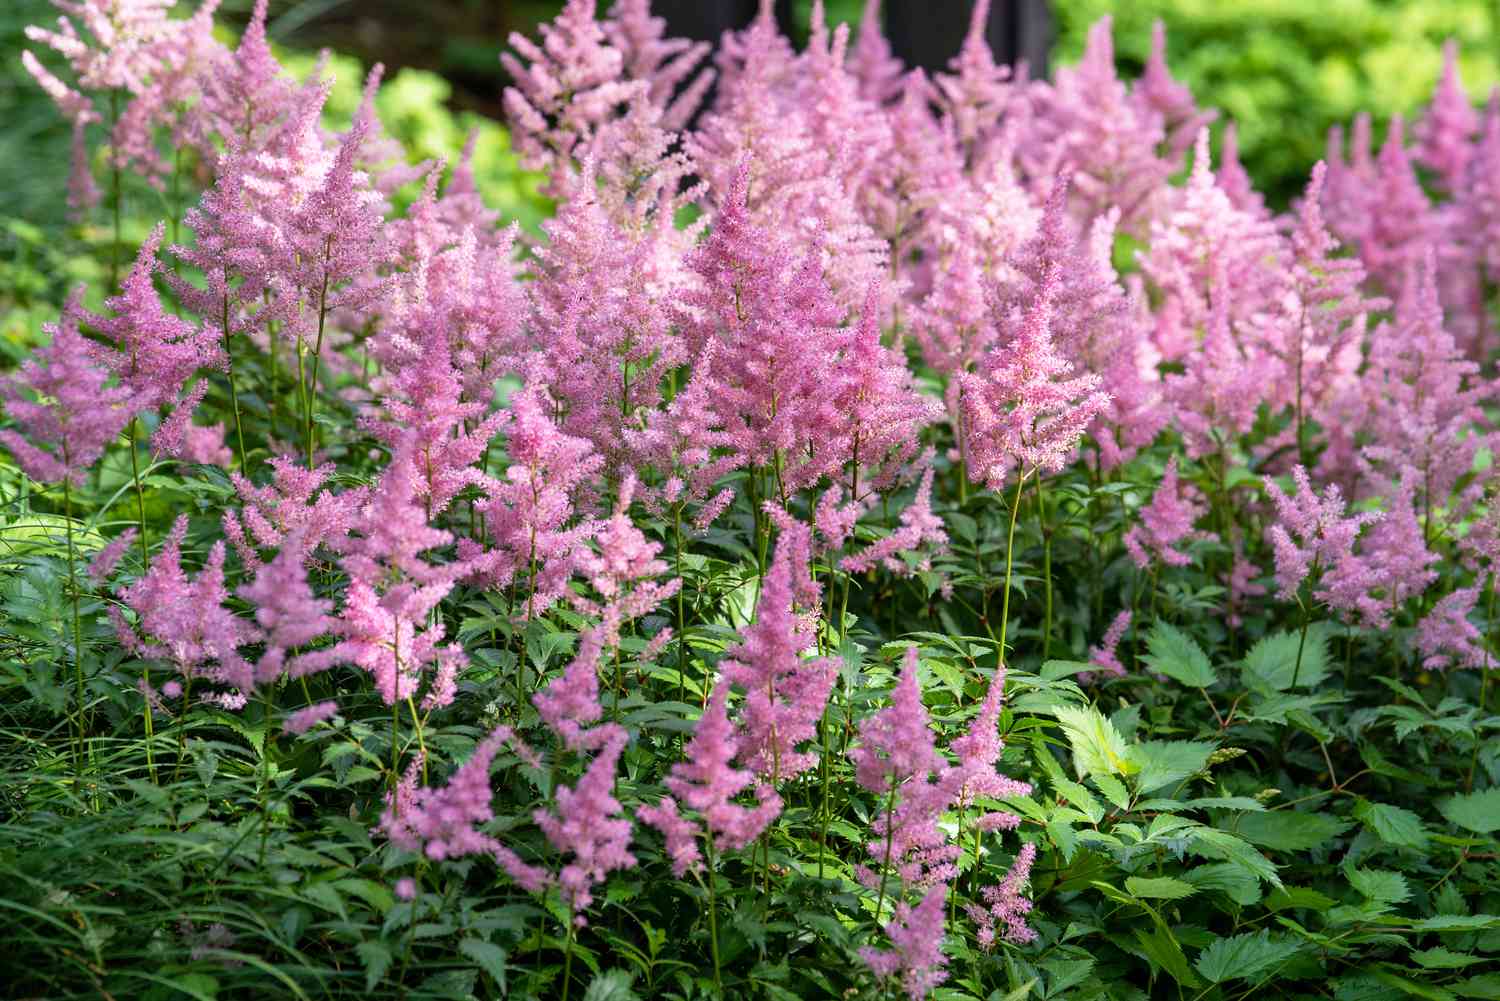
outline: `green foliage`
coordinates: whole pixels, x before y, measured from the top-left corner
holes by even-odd
[[[1349,122],[1358,111],[1409,115],[1425,105],[1441,67],[1441,43],[1450,36],[1459,42],[1465,87],[1478,104],[1500,77],[1500,53],[1494,42],[1500,31],[1500,9],[1486,0],[1449,0],[1437,4],[1396,0],[1146,0],[1080,0],[1052,5],[1060,28],[1055,59],[1069,63],[1081,54],[1087,29],[1100,15],[1114,16],[1117,56],[1125,67],[1142,67],[1149,51],[1151,23],[1159,17],[1168,25],[1168,60],[1174,75],[1190,86],[1201,105],[1215,107],[1238,123],[1242,160],[1273,203],[1284,204],[1304,187],[1309,165],[1322,156],[1328,127]]]

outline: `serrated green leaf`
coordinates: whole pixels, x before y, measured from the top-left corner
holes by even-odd
[[[1129,767],[1127,746],[1112,723],[1094,707],[1056,706],[1051,711],[1060,722],[1073,754],[1075,771],[1078,776],[1124,774]]]
[[[624,970],[612,969],[601,972],[594,977],[584,995],[583,1001],[637,1001],[638,996],[633,989],[633,976]]]
[[[1130,809],[1130,795],[1123,782],[1111,775],[1095,775],[1091,779],[1100,790],[1113,805],[1122,810]]]
[[[1438,915],[1413,922],[1413,928],[1418,931],[1444,932],[1469,931],[1496,927],[1500,927],[1500,916],[1484,914],[1477,915]]]
[[[1385,843],[1403,847],[1422,847],[1427,843],[1428,837],[1420,817],[1413,812],[1393,805],[1361,800],[1355,804],[1354,815],[1368,829]]]
[[[1481,974],[1449,985],[1455,994],[1461,997],[1485,999],[1485,1001],[1500,1001],[1500,974]]]
[[[459,951],[478,965],[495,982],[503,996],[507,989],[507,952],[498,945],[473,937],[466,937],[459,942]]]
[[[1184,873],[1181,878],[1201,891],[1220,891],[1241,906],[1250,906],[1259,901],[1261,896],[1260,879],[1242,866],[1229,862],[1219,862],[1198,866]]]
[[[1193,829],[1192,837],[1194,851],[1211,858],[1221,859],[1237,865],[1264,881],[1278,888],[1282,885],[1275,865],[1248,842],[1230,833],[1212,828],[1202,827]]]
[[[1158,923],[1150,933],[1137,929],[1135,935],[1142,951],[1152,962],[1163,969],[1177,982],[1188,987],[1197,987],[1202,983],[1192,972],[1181,946],[1164,925]]]
[[[1246,656],[1243,664],[1247,687],[1280,692],[1290,690],[1295,672],[1298,688],[1314,688],[1329,676],[1327,632],[1317,624],[1308,629],[1305,643],[1302,647],[1300,671],[1297,667],[1298,646],[1301,641],[1301,633],[1284,631],[1263,637],[1257,641]]]
[[[1284,887],[1268,896],[1266,904],[1268,908],[1274,911],[1292,909],[1309,909],[1321,912],[1329,909],[1337,903],[1335,899],[1317,891],[1306,887]]]
[[[1234,829],[1236,834],[1258,846],[1286,852],[1302,852],[1322,844],[1346,830],[1350,825],[1346,822],[1326,814],[1284,810],[1250,813],[1240,817]]]
[[[1388,986],[1393,987],[1408,995],[1428,999],[1428,1001],[1454,1001],[1456,996],[1446,989],[1421,983],[1406,977],[1400,976],[1386,969],[1376,968],[1370,971],[1371,975]]]
[[[367,993],[372,992],[377,984],[381,981],[393,960],[393,952],[379,939],[365,939],[356,944],[356,952],[365,968]]]
[[[1483,958],[1455,952],[1443,947],[1437,947],[1413,952],[1409,957],[1420,966],[1430,969],[1460,969],[1477,963],[1486,962]]]
[[[1126,890],[1135,897],[1149,899],[1179,900],[1191,896],[1197,892],[1197,887],[1182,880],[1170,877],[1133,877],[1127,877],[1125,882]]]
[[[1092,672],[1100,670],[1098,666],[1087,662],[1067,660],[1050,660],[1043,663],[1039,669],[1038,674],[1043,680],[1054,681],[1073,676],[1082,672]]]
[[[1196,959],[1195,968],[1207,980],[1216,984],[1236,979],[1254,979],[1283,964],[1296,954],[1302,945],[1291,937],[1275,936],[1265,930],[1255,933],[1247,933],[1215,940]]]
[[[1347,869],[1346,875],[1352,885],[1361,895],[1374,902],[1384,904],[1396,904],[1409,900],[1410,892],[1406,879],[1400,874],[1389,870]]]
[[[1086,816],[1090,823],[1098,824],[1105,816],[1105,810],[1087,787],[1067,779],[1059,772],[1052,776],[1052,783],[1060,799],[1066,800],[1069,805]]]
[[[1191,687],[1204,688],[1211,686],[1217,679],[1208,657],[1195,640],[1165,621],[1158,620],[1152,627],[1147,637],[1148,652],[1145,661],[1150,669]]]
[[[1467,830],[1482,834],[1488,834],[1500,829],[1500,786],[1480,792],[1454,796],[1439,802],[1438,808],[1444,817],[1452,823]]]
[[[1129,753],[1130,760],[1137,767],[1136,784],[1140,793],[1146,793],[1180,781],[1203,770],[1217,745],[1203,741],[1144,741],[1130,746]]]

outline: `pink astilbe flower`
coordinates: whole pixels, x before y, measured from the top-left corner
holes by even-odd
[[[568,749],[577,751],[586,748],[593,732],[586,728],[600,719],[604,713],[599,701],[598,665],[606,644],[603,629],[596,627],[584,631],[580,636],[578,649],[573,659],[559,676],[534,695],[532,700],[543,722],[561,738]]]
[[[539,350],[531,362],[533,378],[545,382],[561,410],[563,432],[590,441],[613,471],[629,463],[623,431],[640,427],[646,414],[660,406],[664,376],[687,360],[683,342],[672,327],[667,301],[685,279],[676,273],[663,273],[652,236],[630,233],[608,217],[598,197],[592,165],[588,163],[578,191],[560,207],[556,217],[542,225],[549,241],[536,250],[535,280],[527,285],[533,307],[530,333]]]
[[[633,81],[643,81],[648,85],[644,95],[654,104],[664,110],[663,126],[674,130],[683,128],[697,110],[714,79],[713,70],[700,67],[712,47],[708,43],[665,37],[666,19],[650,15],[650,0],[615,0],[602,27],[611,45],[621,53],[624,76]],[[691,82],[681,86],[691,76]]]
[[[1132,88],[1130,98],[1142,119],[1147,120],[1158,115],[1166,132],[1166,143],[1172,157],[1180,156],[1192,143],[1200,130],[1216,119],[1217,111],[1198,109],[1189,87],[1173,79],[1166,58],[1166,28],[1161,19],[1153,21],[1151,50],[1141,75]]]
[[[733,487],[714,488],[724,475],[744,465],[748,459],[734,447],[721,411],[717,380],[713,373],[714,341],[709,341],[698,355],[688,382],[667,407],[648,414],[646,429],[639,432],[625,431],[625,438],[639,465],[650,466],[665,476],[665,482],[647,498],[671,505],[699,504],[699,512],[693,523],[701,530],[711,524],[735,498]]]
[[[1418,143],[1416,158],[1419,163],[1437,175],[1444,189],[1451,193],[1459,191],[1463,185],[1469,162],[1474,152],[1473,140],[1480,130],[1480,120],[1463,87],[1458,67],[1458,49],[1455,40],[1449,39],[1443,46],[1443,70],[1429,106],[1414,130]]]
[[[33,352],[17,372],[0,377],[0,402],[17,427],[0,430],[0,442],[10,450],[23,471],[37,482],[82,485],[85,471],[93,465],[134,416],[138,403],[128,387],[112,383],[109,366],[98,363],[99,353],[80,331],[82,289],[71,296],[58,321],[42,326],[52,337],[50,344]]]
[[[1386,139],[1377,157],[1375,177],[1365,205],[1366,215],[1350,236],[1372,278],[1385,290],[1393,292],[1400,288],[1409,268],[1418,263],[1430,242],[1438,236],[1430,203],[1421,187],[1406,150],[1402,116],[1396,115],[1391,118]]]
[[[1222,579],[1226,592],[1226,623],[1232,628],[1239,628],[1243,623],[1243,615],[1248,599],[1263,596],[1267,591],[1266,587],[1256,582],[1262,572],[1260,567],[1244,556],[1241,540],[1235,539],[1234,544],[1234,560],[1229,570]]]
[[[1095,218],[1085,240],[1075,237],[1067,214],[1066,199],[1072,176],[1064,172],[1053,183],[1036,230],[1006,258],[1008,276],[991,292],[992,308],[1022,310],[1035,299],[1051,268],[1058,277],[1052,301],[1051,336],[1060,353],[1083,370],[1103,374],[1120,350],[1122,338],[1128,333],[1127,298],[1110,259],[1118,213],[1110,210]]]
[[[804,659],[802,653],[814,644],[809,622],[796,614],[793,597],[809,583],[793,578],[807,576],[806,560],[794,557],[795,533],[782,531],[771,566],[763,580],[754,622],[740,631],[740,643],[729,650],[720,667],[723,677],[746,692],[738,718],[739,762],[773,787],[816,766],[818,755],[796,750],[815,735],[837,672],[837,662],[831,658]]]
[[[579,569],[601,599],[598,604],[580,596],[573,599],[574,606],[600,618],[605,643],[617,646],[621,627],[670,599],[682,585],[679,579],[660,582],[655,579],[668,572],[668,563],[658,558],[662,545],[650,541],[630,519],[629,512],[636,486],[634,476],[628,475],[620,486],[614,515],[598,526],[594,534],[595,550],[582,552],[579,559]]]
[[[1274,264],[1282,252],[1281,241],[1272,222],[1236,208],[1214,176],[1209,148],[1209,134],[1206,128],[1198,132],[1192,170],[1186,184],[1171,195],[1169,210],[1151,221],[1149,247],[1139,258],[1142,272],[1164,297],[1179,299],[1189,324],[1206,323],[1212,310],[1211,298],[1222,289],[1229,293],[1230,321],[1239,322],[1268,306],[1278,290],[1278,271]]]
[[[338,703],[329,699],[303,708],[288,715],[283,724],[283,732],[294,735],[303,734],[319,723],[332,719],[338,712]]]
[[[1263,196],[1253,188],[1253,184],[1239,157],[1237,123],[1229,120],[1224,126],[1221,142],[1220,165],[1215,178],[1217,185],[1225,194],[1236,209],[1255,217],[1266,217],[1267,211]]]
[[[1265,490],[1276,507],[1277,521],[1267,529],[1267,537],[1273,548],[1279,595],[1284,600],[1294,599],[1302,583],[1319,568],[1327,570],[1334,568],[1352,555],[1355,541],[1363,527],[1378,520],[1379,514],[1367,511],[1348,518],[1344,517],[1345,503],[1337,485],[1330,485],[1321,498],[1315,493],[1304,468],[1299,465],[1293,469],[1296,492],[1290,495],[1284,493],[1268,477]],[[1322,595],[1314,591],[1314,596],[1322,600]]]
[[[1364,296],[1360,290],[1366,274],[1357,258],[1335,256],[1339,245],[1324,225],[1321,206],[1327,173],[1324,162],[1315,165],[1300,207],[1296,227],[1291,236],[1291,254],[1285,278],[1285,291],[1263,334],[1268,350],[1280,359],[1289,386],[1283,402],[1293,406],[1297,432],[1309,415],[1336,426],[1328,411],[1334,397],[1352,387],[1360,361],[1364,314],[1386,307],[1386,301]],[[1302,439],[1295,442],[1299,453],[1304,447]]]
[[[978,371],[960,376],[964,439],[971,482],[983,482],[992,490],[1000,489],[1011,466],[1019,466],[1022,478],[1034,471],[1059,472],[1086,430],[1108,403],[1108,396],[1097,390],[1100,380],[1096,374],[1069,375],[1072,366],[1059,355],[1051,337],[1053,307],[1061,279],[1055,266],[1049,266],[1024,312],[1013,308],[1002,322],[1010,335],[981,359]]]
[[[308,553],[321,546],[340,551],[359,521],[361,509],[369,494],[369,488],[363,487],[336,493],[329,489],[319,489],[334,475],[333,464],[323,464],[309,470],[297,459],[284,455],[271,458],[272,481],[261,487],[237,474],[230,474],[243,505],[240,511],[226,510],[223,520],[224,533],[234,545],[246,567],[254,570],[261,564],[257,548],[283,548],[286,538],[299,532]]]
[[[340,562],[350,579],[338,625],[338,657],[371,672],[377,690],[389,706],[416,695],[424,670],[431,668],[434,674],[422,704],[429,709],[450,704],[456,692],[456,673],[467,661],[459,644],[439,645],[446,632],[443,623],[429,618],[464,569],[463,564],[430,564],[422,553],[451,543],[451,533],[429,526],[416,492],[415,456],[406,450],[395,455],[370,495],[356,522],[357,535],[350,539]]]
[[[1134,563],[1142,570],[1149,568],[1153,559],[1158,559],[1166,566],[1181,567],[1191,565],[1191,556],[1177,548],[1181,544],[1199,539],[1215,537],[1210,533],[1197,531],[1192,527],[1207,511],[1207,505],[1196,501],[1191,486],[1185,490],[1179,485],[1177,458],[1175,454],[1169,461],[1160,482],[1149,503],[1139,510],[1140,521],[1126,532],[1123,542]]]
[[[569,0],[555,19],[539,26],[540,45],[515,32],[507,40],[518,55],[503,53],[500,60],[515,85],[505,89],[503,100],[519,154],[527,168],[547,171],[552,179],[544,192],[557,198],[570,192],[573,159],[586,151],[595,131],[638,91],[649,88],[648,82],[624,80],[624,56],[610,44],[602,24],[596,20],[593,0]]]
[[[1088,653],[1089,662],[1101,669],[1102,673],[1111,677],[1123,677],[1128,673],[1118,657],[1118,647],[1131,623],[1134,614],[1128,608],[1117,613],[1098,645],[1091,646]],[[1092,679],[1092,672],[1088,678],[1081,678],[1086,683]]]
[[[661,831],[666,836],[675,874],[680,876],[701,866],[696,840],[705,829],[717,853],[740,850],[750,844],[781,811],[782,801],[768,786],[757,784],[754,773],[733,766],[739,744],[726,712],[728,685],[721,681],[715,688],[695,728],[693,737],[684,748],[684,760],[673,765],[665,784],[672,794],[655,806],[643,807],[636,812],[639,819]],[[754,784],[758,802],[756,807],[746,807],[733,800]],[[702,821],[702,827],[680,814],[680,806],[696,812]]]
[[[245,704],[256,683],[252,666],[239,654],[239,647],[256,639],[256,629],[224,607],[228,597],[224,581],[225,546],[221,540],[215,543],[197,577],[189,577],[181,565],[181,549],[187,530],[187,516],[180,516],[144,575],[118,591],[122,604],[136,614],[133,627],[116,606],[109,610],[122,646],[139,657],[168,661],[187,685],[208,684],[218,690],[195,693],[205,702],[236,710]]]
[[[359,424],[395,451],[409,450],[415,458],[418,476],[415,486],[429,520],[447,510],[459,493],[470,486],[485,492],[496,482],[478,466],[493,438],[506,424],[510,415],[502,411],[490,411],[485,402],[464,400],[464,378],[448,355],[448,346],[439,332],[423,341],[420,354],[395,372],[385,383],[378,413],[364,414]]]
[[[826,371],[832,367],[844,316],[823,278],[816,250],[798,258],[793,248],[752,220],[745,201],[749,177],[749,163],[742,161],[708,238],[691,254],[690,265],[703,281],[703,289],[684,296],[696,319],[688,336],[695,351],[710,341],[717,342],[709,359],[726,439],[744,455],[747,465],[780,469],[780,481],[788,495],[816,482],[826,468],[830,451],[841,460],[848,451],[841,419],[829,400]]]
[[[728,35],[719,51],[721,77],[717,101],[683,145],[699,173],[708,183],[718,213],[709,242],[726,246],[714,236],[733,212],[758,233],[752,239],[768,248],[753,256],[778,256],[804,263],[813,258],[828,293],[845,310],[856,306],[872,282],[888,274],[887,245],[862,217],[858,200],[864,174],[872,164],[873,150],[859,148],[854,136],[867,137],[881,149],[882,117],[858,97],[855,83],[842,68],[842,56],[824,49],[824,38],[801,60],[793,59],[788,42],[777,32],[769,5],[733,45]],[[837,90],[838,97],[825,105],[814,79]],[[838,122],[848,123],[850,134],[840,133]]]
[[[905,902],[897,903],[892,919],[884,928],[892,946],[891,950],[880,950],[867,946],[859,950],[860,957],[877,977],[883,979],[898,979],[911,1001],[923,1001],[934,988],[947,980],[947,958],[942,952],[945,923],[944,905],[947,887],[941,883],[930,888],[915,909]]]
[[[921,431],[940,417],[942,409],[940,402],[919,392],[903,356],[881,344],[877,287],[868,291],[859,323],[847,326],[832,371],[823,375],[831,384],[826,391],[828,402],[842,419],[843,427],[829,435],[833,440],[817,444],[827,457],[828,474],[837,479],[847,466],[850,478],[850,501],[857,504],[865,498],[858,490],[864,484],[867,491],[881,491],[903,478],[920,446]]]
[[[858,82],[860,96],[877,104],[883,104],[901,93],[905,69],[901,61],[893,55],[889,42],[883,33],[880,0],[866,0],[854,42],[849,51],[848,68]]]
[[[99,202],[101,193],[92,174],[87,139],[87,126],[100,121],[100,116],[89,97],[70,87],[45,68],[29,49],[21,54],[22,65],[42,89],[54,102],[72,127],[71,166],[67,185],[69,216],[73,221],[81,221]]]
[[[1075,171],[1072,196],[1077,214],[1086,221],[1113,206],[1119,208],[1126,231],[1138,232],[1153,213],[1153,203],[1161,194],[1166,181],[1177,169],[1177,163],[1157,152],[1166,138],[1165,119],[1158,113],[1143,115],[1140,102],[1133,101],[1115,69],[1111,18],[1105,16],[1091,27],[1082,58],[1076,66],[1057,68],[1052,84],[1033,83],[1034,121],[1023,143],[1023,161],[1033,176],[1052,176],[1065,165]]]
[[[554,849],[570,858],[557,875],[557,883],[578,927],[587,924],[584,913],[593,901],[593,888],[613,871],[635,867],[636,860],[629,850],[631,824],[613,793],[617,763],[629,737],[619,724],[608,723],[592,730],[590,744],[599,748],[576,785],[569,787],[561,784],[555,791],[555,811],[537,809],[532,816]]]
[[[186,412],[181,418],[185,424],[194,407],[183,405],[193,396],[183,393],[187,383],[201,368],[223,369],[227,360],[219,344],[220,332],[207,325],[197,328],[164,309],[151,277],[159,268],[155,257],[165,230],[159,222],[139,251],[136,261],[122,284],[121,294],[104,301],[110,315],[86,313],[84,319],[114,350],[100,352],[101,360],[115,371],[122,385],[132,392],[142,408],[154,409],[171,404]],[[167,454],[180,454],[180,441],[178,449]]]
[[[210,76],[228,50],[214,37],[214,15],[220,0],[204,0],[189,19],[167,21],[167,29],[150,43],[148,58],[154,62],[150,79],[145,86],[133,92],[115,120],[111,132],[111,161],[115,167],[137,171],[156,190],[165,192],[167,179],[181,164],[163,155],[159,135],[164,131],[172,149],[190,141],[191,123],[204,78]]]
[[[97,586],[107,580],[113,573],[124,554],[135,539],[138,531],[135,526],[131,526],[99,550],[91,560],[87,570],[87,574],[91,582]]]
[[[494,817],[489,773],[496,755],[510,736],[509,728],[501,726],[481,741],[467,761],[457,769],[444,787],[419,787],[416,782],[422,771],[422,759],[415,759],[393,795],[387,795],[387,809],[382,813],[379,828],[393,844],[405,850],[424,854],[435,862],[485,853],[495,858],[503,846],[494,838],[478,829]]]
[[[291,111],[295,98],[295,86],[272,53],[266,36],[267,0],[257,0],[235,51],[223,53],[213,71],[201,74],[201,98],[190,113],[188,134],[202,153],[213,151],[215,141],[247,152],[263,150],[276,128]]]
[[[563,433],[547,411],[552,404],[544,389],[532,384],[514,394],[510,399],[509,455],[511,464],[477,508],[484,517],[494,549],[474,559],[484,578],[498,587],[524,578],[526,593],[525,618],[530,621],[562,596],[576,570],[593,524],[577,520],[575,501],[591,495],[602,461],[588,441]]]
[[[937,750],[918,682],[918,661],[915,646],[907,651],[897,686],[891,694],[891,705],[865,718],[859,726],[859,743],[849,751],[858,785],[880,797],[884,805],[870,828],[875,838],[865,846],[878,871],[859,865],[855,876],[868,888],[882,887],[892,873],[900,880],[898,887],[919,887],[947,881],[955,877],[960,849],[937,824],[945,810],[961,795],[972,778],[975,788],[967,791],[977,795],[980,786],[991,785],[982,774],[982,758],[997,748],[984,746],[985,734],[972,734],[967,744],[961,744],[973,769],[951,771]]]
[[[330,615],[333,603],[314,594],[307,578],[305,536],[300,529],[286,538],[279,553],[273,560],[260,566],[252,581],[240,587],[236,594],[254,607],[254,615],[265,649],[254,669],[254,681],[260,685],[272,683],[285,671],[291,676],[302,677],[331,666],[336,660],[337,651],[328,649],[289,656],[296,648],[308,646],[335,630],[336,622]]]
[[[349,131],[342,139],[333,163],[319,183],[279,226],[282,238],[275,261],[277,273],[298,291],[306,312],[293,318],[293,333],[308,343],[315,355],[322,345],[327,313],[336,311],[357,313],[383,296],[387,282],[372,277],[388,256],[384,230],[385,201],[357,162],[374,127],[373,96],[369,92]],[[378,80],[379,65],[372,70],[372,83]]]
[[[913,501],[899,514],[899,527],[888,535],[840,561],[839,567],[847,573],[862,573],[880,564],[893,573],[904,576],[912,573],[907,563],[899,557],[902,553],[921,553],[916,569],[922,571],[930,570],[932,555],[921,551],[924,545],[932,547],[933,551],[940,552],[946,548],[949,540],[943,520],[931,509],[931,493],[935,470],[929,465],[924,472]]]
[[[1455,192],[1454,207],[1461,221],[1454,227],[1454,236],[1464,243],[1470,256],[1481,265],[1485,276],[1492,282],[1500,281],[1500,86],[1492,90],[1484,115],[1481,134],[1470,159],[1468,181]]]
[[[972,804],[978,796],[999,798],[1030,795],[1031,785],[1000,774],[997,769],[1005,745],[999,734],[999,719],[1003,705],[1006,674],[1002,663],[991,678],[984,700],[966,732],[950,742],[948,748],[959,760],[943,775],[942,782],[952,793],[954,801],[963,806]],[[985,823],[988,829],[1013,829],[1021,820],[1016,814],[996,812],[988,815],[990,819]]]
[[[971,170],[987,158],[989,144],[1018,94],[1024,91],[1024,83],[1014,79],[1011,67],[996,63],[985,34],[989,18],[990,0],[976,0],[972,7],[968,27],[959,52],[948,64],[949,73],[936,73],[933,82],[946,123],[961,148],[965,162]]]
[[[1218,269],[1210,285],[1210,311],[1202,341],[1185,360],[1183,372],[1170,374],[1165,379],[1166,398],[1173,409],[1176,428],[1182,433],[1185,455],[1196,460],[1222,451],[1226,438],[1250,432],[1261,401],[1274,391],[1274,359],[1253,345],[1249,350],[1238,340],[1230,317],[1234,311],[1230,282],[1222,269]]]
[[[1036,844],[1029,842],[1024,844],[1006,875],[999,884],[986,887],[981,891],[986,907],[972,902],[966,905],[966,911],[979,927],[978,934],[980,944],[987,949],[995,945],[997,928],[1003,940],[1018,944],[1026,944],[1036,940],[1038,934],[1026,924],[1026,918],[1033,906],[1032,901],[1024,896],[1024,889],[1037,853]]]
[[[1437,262],[1429,249],[1419,266],[1409,272],[1396,303],[1394,322],[1382,323],[1372,334],[1366,370],[1359,388],[1366,398],[1361,420],[1369,441],[1361,452],[1367,481],[1386,492],[1408,464],[1418,472],[1420,504],[1426,511],[1442,509],[1463,477],[1470,472],[1487,435],[1480,431],[1490,425],[1484,407],[1493,396],[1495,383],[1483,375],[1478,364],[1463,355],[1445,321],[1436,286]]]
[[[1479,668],[1488,665],[1489,659],[1481,632],[1469,619],[1480,593],[1478,586],[1458,589],[1438,600],[1430,612],[1417,623],[1416,648],[1423,658],[1423,666],[1428,669]]]

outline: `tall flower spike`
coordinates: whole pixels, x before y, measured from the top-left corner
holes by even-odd
[[[1282,598],[1290,601],[1316,565],[1329,570],[1352,554],[1355,540],[1363,527],[1377,520],[1378,514],[1367,512],[1348,518],[1344,517],[1345,503],[1337,486],[1329,486],[1321,498],[1315,493],[1304,469],[1299,465],[1292,471],[1297,491],[1291,495],[1284,494],[1270,479],[1266,480],[1266,489],[1276,508],[1277,522],[1266,530],[1275,555],[1276,577]]]
[[[752,808],[736,803],[734,799],[757,782],[753,773],[732,765],[739,746],[726,710],[729,684],[721,681],[715,688],[695,728],[694,735],[684,749],[684,760],[673,765],[665,784],[672,794],[655,807],[642,807],[636,814],[643,822],[661,830],[674,850],[674,871],[679,877],[700,866],[695,840],[700,830],[698,824],[683,817],[678,811],[681,806],[696,812],[718,852],[740,850],[750,844],[781,811],[781,799],[766,786],[757,785],[758,806]],[[690,850],[677,840],[688,830]]]
[[[159,268],[155,257],[164,233],[164,224],[159,223],[139,250],[136,261],[123,282],[120,294],[104,301],[111,315],[85,314],[85,319],[115,350],[101,353],[104,362],[114,368],[122,385],[136,395],[141,407],[156,408],[175,401],[189,379],[202,367],[222,369],[225,361],[216,330],[209,326],[197,327],[164,310],[151,277]]]
[[[809,624],[795,613],[794,595],[802,582],[793,579],[794,565],[800,565],[799,575],[806,576],[805,564],[794,558],[795,532],[782,531],[771,566],[763,580],[754,622],[741,631],[741,642],[730,650],[721,665],[722,676],[746,692],[738,719],[739,745],[738,760],[773,786],[815,767],[818,755],[796,749],[815,735],[837,671],[837,662],[830,658],[804,659],[801,653],[814,644]]]
[[[240,656],[239,647],[258,638],[255,628],[224,606],[229,596],[225,588],[225,547],[222,540],[215,543],[197,578],[190,578],[181,567],[181,549],[187,530],[187,516],[180,516],[144,576],[118,591],[122,604],[134,612],[138,620],[134,629],[115,606],[109,609],[121,644],[139,657],[167,660],[190,687],[200,682],[217,686],[206,694],[201,688],[195,691],[202,701],[233,709],[243,708],[256,683],[252,666]]]
[[[944,903],[947,889],[946,884],[932,886],[915,909],[905,902],[897,903],[893,919],[884,927],[893,947],[888,951],[866,946],[859,950],[860,957],[877,977],[883,979],[897,979],[911,1001],[923,1001],[935,987],[947,980],[947,958],[942,952],[945,923]]]
[[[532,815],[553,848],[569,857],[556,879],[576,926],[587,924],[584,913],[593,901],[593,888],[607,877],[609,872],[634,867],[637,859],[629,852],[631,824],[613,793],[617,763],[629,737],[621,725],[610,723],[593,730],[590,743],[599,749],[574,787],[558,786],[555,792],[555,811],[537,809]]]
[[[966,905],[966,912],[979,925],[979,943],[988,950],[995,943],[997,928],[1001,933],[1001,938],[1015,944],[1025,944],[1036,940],[1038,934],[1026,924],[1026,915],[1032,910],[1032,902],[1022,894],[1036,856],[1036,845],[1028,841],[1021,849],[1008,872],[999,884],[987,887],[981,892],[986,906],[972,903]]]
[[[95,361],[99,353],[78,329],[83,315],[80,289],[70,297],[59,320],[42,328],[53,337],[50,343],[34,352],[17,371],[0,378],[0,399],[17,428],[0,430],[0,443],[8,447],[25,473],[38,482],[83,484],[83,473],[97,461],[109,443],[119,435],[136,412],[137,402],[128,387],[111,383],[110,368]]]
[[[1010,335],[980,360],[978,372],[960,375],[961,400],[970,479],[1000,490],[1012,465],[1019,465],[1023,476],[1035,468],[1054,473],[1062,468],[1091,422],[1108,404],[1108,397],[1098,390],[1100,376],[1089,374],[1069,376],[1072,366],[1058,354],[1051,337],[1053,307],[1061,279],[1055,265],[1048,267],[1024,313],[1014,309],[1001,321]]]
[[[879,104],[883,104],[899,95],[903,89],[902,80],[905,74],[905,68],[899,59],[895,58],[882,29],[881,0],[866,0],[855,41],[849,53],[849,69],[858,81],[860,96]]]
[[[1418,144],[1416,160],[1437,175],[1446,191],[1456,193],[1462,189],[1469,162],[1473,155],[1473,141],[1480,129],[1480,120],[1465,91],[1459,73],[1457,43],[1450,38],[1443,46],[1443,70],[1429,106],[1415,128]]]
[[[1182,567],[1191,564],[1191,557],[1177,548],[1180,544],[1200,538],[1213,538],[1212,533],[1194,531],[1193,524],[1207,512],[1207,506],[1197,502],[1179,486],[1177,459],[1175,454],[1169,461],[1160,483],[1149,502],[1140,512],[1140,522],[1127,532],[1123,542],[1133,561],[1142,570],[1149,568],[1153,559],[1158,559],[1166,566]]]

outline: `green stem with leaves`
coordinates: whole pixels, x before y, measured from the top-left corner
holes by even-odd
[[[86,740],[85,721],[86,689],[82,658],[79,594],[76,572],[76,550],[73,527],[73,514],[71,497],[70,462],[64,448],[64,466],[68,470],[63,479],[65,514],[65,528],[68,552],[68,569],[73,637],[73,653],[76,696],[75,719],[76,744],[75,749],[75,781],[80,793],[82,788]]]

